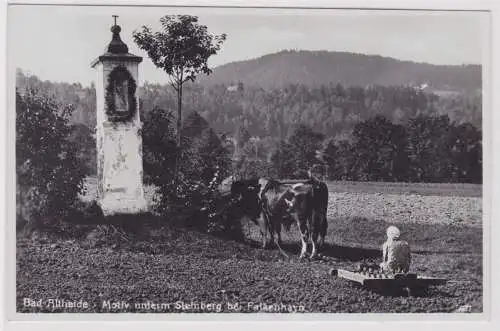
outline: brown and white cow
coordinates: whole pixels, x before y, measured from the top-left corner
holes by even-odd
[[[302,247],[300,257],[303,258],[307,251],[308,244],[311,244],[312,248],[310,258],[316,257],[318,251],[324,244],[327,231],[327,225],[328,189],[325,183],[317,180],[313,178],[305,182],[294,184],[290,190],[292,198],[285,197],[285,202],[288,207],[288,211],[297,222],[298,227],[301,234]]]
[[[233,217],[239,219],[243,217],[247,217],[260,227],[260,231],[262,236],[262,244],[263,248],[268,247],[274,240],[274,235],[278,233],[278,248],[281,241],[281,222],[276,221],[280,218],[288,218],[284,222],[286,226],[290,226],[290,216],[287,212],[288,207],[284,200],[284,194],[288,192],[288,199],[294,196],[288,191],[289,187],[280,186],[279,182],[263,178],[250,179],[234,181],[231,186],[231,195],[236,203],[232,209],[233,213]]]
[[[281,233],[283,226],[289,230],[292,224],[295,220],[289,212],[289,205],[286,203],[287,199],[293,199],[294,195],[290,190],[290,186],[271,179],[260,179],[261,189],[259,193],[259,197],[261,205],[261,223],[266,230],[264,232],[266,236],[265,240],[267,244],[274,242],[282,253],[286,256],[288,255],[281,248]],[[268,234],[271,238],[266,238]]]

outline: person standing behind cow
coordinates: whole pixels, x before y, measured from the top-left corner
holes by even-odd
[[[411,253],[409,245],[406,241],[400,240],[400,230],[394,226],[390,226],[387,230],[387,241],[383,245],[382,249],[383,251],[383,260],[380,266],[384,272],[397,273],[408,273],[411,261]]]

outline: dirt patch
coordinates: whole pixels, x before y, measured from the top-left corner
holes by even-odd
[[[413,269],[419,273],[449,278],[454,281],[432,290],[424,297],[384,296],[328,275],[330,268],[349,268],[359,261],[378,260],[378,236],[371,236],[367,246],[374,244],[374,248],[348,246],[335,241],[339,237],[349,240],[360,240],[356,228],[372,231],[382,225],[376,221],[360,218],[352,232],[347,226],[349,220],[331,221],[325,259],[318,261],[297,261],[298,243],[291,232],[285,247],[293,254],[291,260],[286,260],[275,250],[264,250],[256,247],[255,243],[244,243],[220,239],[205,234],[173,228],[160,230],[153,236],[138,238],[131,243],[115,246],[86,247],[78,241],[51,242],[19,239],[17,254],[17,312],[83,312],[72,308],[52,307],[26,307],[23,302],[27,297],[36,300],[60,299],[68,301],[84,299],[90,305],[84,312],[218,312],[301,312],[451,312],[469,305],[472,312],[482,312],[482,260],[480,236],[472,235],[468,247],[459,252],[447,250],[435,240],[414,238],[412,245],[426,247],[427,251],[414,253]],[[454,232],[445,232],[443,228],[436,228],[443,241],[466,237],[470,229],[458,227]],[[408,229],[407,233],[414,236],[424,230],[418,227]],[[338,230],[338,237],[332,234]],[[237,302],[239,309],[234,309]]]

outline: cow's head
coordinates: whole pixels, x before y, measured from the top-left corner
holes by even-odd
[[[308,186],[300,183],[293,186],[287,192],[284,196],[283,200],[287,208],[287,212],[291,213],[295,212],[299,212],[305,209],[305,205],[309,188]]]
[[[291,192],[291,193],[284,197],[283,201],[285,202],[287,212],[291,213],[295,211],[296,210],[297,202],[299,198],[298,194]]]
[[[231,188],[231,196],[234,202],[242,209],[248,213],[257,215],[260,211],[260,199],[259,201],[260,185],[258,179],[252,179],[248,180],[241,180],[233,182]]]
[[[254,195],[258,196],[258,194],[260,187],[257,180],[240,180],[232,183],[231,188],[231,195],[235,200],[240,201],[253,196]]]

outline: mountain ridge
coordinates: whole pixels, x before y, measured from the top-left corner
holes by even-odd
[[[440,90],[462,92],[468,92],[481,89],[482,85],[482,66],[478,64],[443,65],[401,60],[390,57],[347,52],[316,51],[298,50],[283,50],[278,52],[264,55],[256,58],[228,63],[214,68],[212,75],[200,77],[199,82],[204,85],[233,84],[240,82],[249,86],[257,86],[268,89],[281,88],[289,84],[302,84],[312,86],[328,85],[337,83],[354,86],[382,85],[386,86],[403,85],[428,85],[434,90]]]

